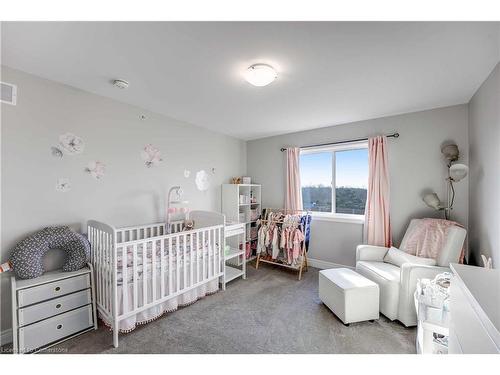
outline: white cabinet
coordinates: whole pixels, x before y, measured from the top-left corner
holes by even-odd
[[[450,290],[450,321],[449,354],[477,354],[500,353],[500,271],[456,264],[450,266],[453,273]]]
[[[11,281],[12,303],[13,349],[15,353],[25,353],[39,351],[92,329],[97,329],[97,323],[92,269],[90,265],[78,271],[72,272],[55,271],[46,273],[40,277],[34,279],[22,280],[12,276]]]

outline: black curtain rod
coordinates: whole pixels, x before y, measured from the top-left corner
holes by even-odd
[[[333,145],[348,143],[364,141],[368,141],[368,138],[358,138],[360,139],[347,140],[343,141],[339,141],[321,144],[302,146],[299,148],[303,149],[326,146]],[[399,133],[395,132],[395,133],[387,135],[386,136],[386,137],[391,138],[397,138],[399,137]],[[281,148],[281,152],[285,151],[287,149],[285,148]]]

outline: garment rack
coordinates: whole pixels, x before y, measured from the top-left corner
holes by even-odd
[[[296,266],[290,265],[276,261],[272,259],[266,259],[262,257],[260,253],[257,256],[255,268],[258,269],[260,261],[262,262],[299,271],[298,278],[299,282],[301,279],[303,270],[307,271],[308,269],[307,257],[306,244],[306,239],[309,222],[307,218],[311,213],[308,211],[297,210],[275,209],[267,208],[262,211],[264,212],[281,213],[287,215],[306,215],[305,226],[300,228],[304,234],[304,239],[302,242],[301,255],[300,253],[301,260],[300,265]],[[269,220],[265,218],[260,220],[261,223],[277,223],[275,224],[283,223],[283,220]]]

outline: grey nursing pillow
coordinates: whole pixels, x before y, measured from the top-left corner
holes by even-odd
[[[49,250],[57,248],[63,250],[66,254],[66,258],[61,270],[66,272],[75,271],[83,268],[90,258],[90,244],[86,237],[76,232],[66,226],[58,227],[47,227],[25,239],[16,245],[11,254],[9,260],[17,277],[24,279],[29,279],[39,277],[44,273],[43,262],[43,257]]]

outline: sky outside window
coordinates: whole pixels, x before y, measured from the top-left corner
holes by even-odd
[[[336,151],[336,187],[346,187],[367,188],[368,172],[368,149],[361,149],[341,151]],[[319,152],[321,153],[302,154],[300,157],[300,164],[301,186],[331,186],[332,178],[332,152]]]
[[[300,155],[300,164],[301,186],[316,186],[320,185],[325,186],[331,186],[332,178],[332,152],[324,152],[320,153],[304,154]]]
[[[358,149],[356,150],[337,151],[335,156],[336,160],[336,187],[344,187],[367,188],[368,178],[368,149]]]

